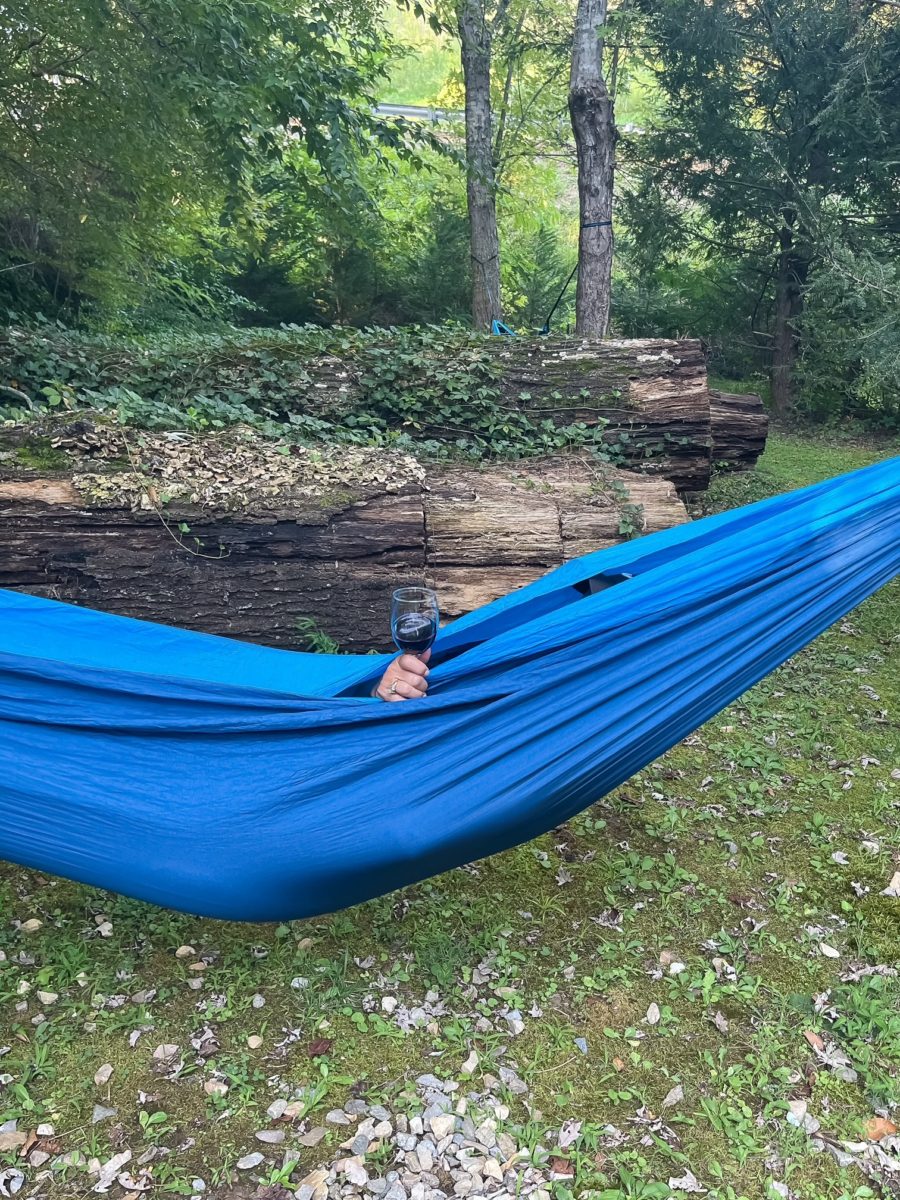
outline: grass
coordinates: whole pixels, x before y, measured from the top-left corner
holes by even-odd
[[[533,843],[327,919],[268,927],[229,925],[180,915],[10,866],[0,867],[0,1050],[0,1123],[15,1118],[21,1131],[52,1123],[54,1165],[44,1195],[85,1195],[95,1181],[71,1152],[104,1160],[126,1147],[147,1159],[157,1193],[190,1194],[200,1177],[209,1196],[230,1194],[238,1157],[261,1147],[253,1133],[270,1125],[265,1109],[280,1095],[301,1096],[314,1122],[353,1093],[401,1110],[408,1083],[424,1070],[455,1079],[473,1047],[484,1071],[512,1064],[530,1090],[507,1098],[518,1143],[538,1147],[567,1119],[583,1123],[568,1156],[577,1174],[554,1184],[557,1200],[589,1194],[611,1200],[688,1194],[667,1182],[695,1176],[713,1200],[793,1195],[804,1200],[897,1195],[882,1167],[838,1160],[785,1118],[799,1100],[835,1144],[866,1141],[874,1117],[896,1118],[900,1087],[900,900],[879,895],[898,866],[900,703],[898,581],[894,582],[679,746],[569,824]],[[885,448],[776,434],[754,474],[716,479],[706,506],[737,504],[862,465],[884,454]],[[331,1131],[317,1149],[302,1148],[294,1179],[333,1156],[339,1135]],[[175,1064],[161,1065],[152,1055],[161,1042],[179,1046]],[[419,1007],[423,1024],[401,1030],[396,1013]],[[253,1176],[275,1180],[282,1147]],[[228,1084],[227,1096],[208,1095],[202,1083],[215,1077]],[[91,1125],[95,1103],[117,1112]],[[113,1067],[108,1083],[94,1082],[102,1065]],[[393,1016],[381,1004],[385,996],[399,1001]],[[525,1027],[512,1036],[513,1009]],[[0,1166],[23,1162],[0,1152]]]

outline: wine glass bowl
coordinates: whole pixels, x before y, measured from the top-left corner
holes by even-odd
[[[439,608],[436,594],[432,589],[421,587],[405,587],[393,591],[391,610],[391,629],[394,643],[401,652],[420,656],[430,649],[436,638],[439,626]]]

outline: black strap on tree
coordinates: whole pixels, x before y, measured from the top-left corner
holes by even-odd
[[[568,288],[578,269],[578,263],[577,261],[561,290],[556,300],[546,318],[544,324],[539,332],[542,336],[549,334],[550,328],[550,322],[555,312],[562,300]],[[581,229],[595,228],[609,226],[613,225],[611,220],[598,221],[585,223],[580,226]]]

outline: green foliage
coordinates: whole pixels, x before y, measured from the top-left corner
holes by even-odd
[[[896,1002],[896,990],[882,976],[874,975],[836,990],[834,997],[836,1013],[831,1027],[863,1079],[864,1084],[875,1104],[891,1104],[896,1088],[885,1080],[885,1068],[896,1071],[900,1066],[900,1014]]]
[[[661,91],[652,128],[623,147],[635,163],[632,203],[625,205],[646,280],[650,261],[663,262],[678,247],[682,258],[706,259],[715,275],[728,263],[739,264],[739,309],[745,323],[744,338],[771,359],[778,380],[789,379],[796,363],[804,289],[828,256],[836,232],[842,245],[852,245],[861,227],[890,232],[885,217],[893,210],[900,169],[893,145],[900,118],[900,93],[896,85],[898,59],[897,14],[874,0],[793,0],[788,6],[764,0],[749,6],[737,0],[699,6],[692,0],[639,1],[636,7],[643,14],[647,66],[655,71]],[[726,314],[735,302],[724,299]],[[779,387],[776,401],[787,402]]]
[[[144,0],[111,8],[86,0],[16,0],[0,14],[0,35],[8,49],[0,63],[0,88],[7,100],[0,114],[0,261],[5,269],[0,281],[13,304],[30,304],[43,292],[47,307],[77,306],[88,297],[116,304],[136,295],[161,273],[177,287],[163,266],[174,250],[183,259],[187,243],[220,238],[216,226],[223,211],[235,227],[248,203],[248,174],[282,158],[301,147],[310,173],[335,203],[354,186],[357,155],[387,145],[403,153],[412,145],[403,126],[374,117],[372,85],[383,72],[390,43],[373,8],[362,0],[321,0],[313,7],[299,8],[288,0],[197,0],[189,6],[172,0]]]
[[[334,654],[342,653],[340,644],[322,630],[314,618],[302,617],[296,620],[295,625],[305,647],[313,653]]]
[[[802,386],[801,402],[809,414],[819,419],[834,419],[847,415],[892,429],[900,429],[900,270],[895,263],[879,259],[872,252],[855,253],[840,247],[832,259],[816,271],[807,293],[807,304],[803,319],[804,350],[801,362]]]
[[[404,50],[391,66],[384,93],[392,103],[426,106],[438,106],[447,80],[459,68],[456,50],[445,33],[438,32],[408,9],[398,5],[389,9],[386,18],[388,26]]]
[[[621,445],[606,440],[602,422],[592,428],[581,422],[561,425],[521,395],[521,408],[504,401],[499,367],[490,338],[445,327],[412,327],[388,331],[305,328],[235,331],[226,334],[158,337],[150,345],[104,336],[69,333],[48,326],[37,332],[13,329],[0,339],[8,379],[26,391],[38,409],[92,408],[112,414],[121,422],[144,428],[202,430],[246,424],[272,437],[412,448],[419,454],[474,459],[548,454],[574,448],[588,449],[604,462],[622,461]],[[34,414],[13,402],[0,415],[25,420]],[[561,410],[566,407],[566,396],[558,395]]]
[[[527,329],[533,331],[540,330],[570,275],[574,262],[563,250],[559,231],[542,223],[531,232],[518,238],[512,245],[504,263],[504,275],[506,310]],[[574,312],[574,282],[573,280],[552,317],[552,327],[556,330],[564,329],[571,320]]]

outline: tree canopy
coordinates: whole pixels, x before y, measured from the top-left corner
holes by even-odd
[[[354,178],[357,154],[377,146],[407,147],[406,130],[373,115],[374,86],[388,58],[389,40],[375,8],[352,0],[325,0],[309,8],[278,0],[110,0],[17,0],[0,8],[0,90],[5,98],[0,114],[0,206],[8,267],[31,262],[43,275],[58,274],[58,287],[97,293],[118,290],[105,273],[121,276],[159,252],[177,253],[218,208],[228,207],[238,222],[252,192],[252,175],[284,160],[334,194]]]
[[[461,5],[448,0],[393,6],[391,0],[69,0],[13,0],[0,9],[0,311],[14,321],[55,318],[111,332],[246,324],[471,322],[471,195],[496,208],[500,310],[513,328],[540,329],[579,256],[579,216],[575,146],[566,100],[578,0],[467,0],[471,27],[489,23],[490,70],[480,76],[480,101],[492,118],[468,173],[462,111],[467,101],[459,38]],[[776,407],[894,419],[900,385],[898,242],[900,235],[900,5],[884,0],[612,0],[601,28],[602,68],[616,124],[611,332],[624,335],[692,334],[706,339],[717,372],[771,384]],[[445,114],[437,124],[378,115],[379,102],[418,101]],[[574,292],[571,287],[554,310],[555,330],[572,323]]]

